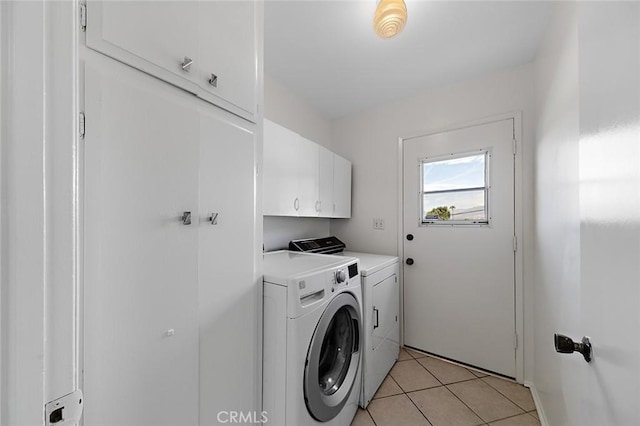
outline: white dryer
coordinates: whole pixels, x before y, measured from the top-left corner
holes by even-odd
[[[398,358],[400,345],[399,310],[400,303],[399,296],[399,257],[356,252],[344,251],[343,255],[359,259],[362,283],[364,344],[363,355],[363,380],[360,404],[364,409],[369,404],[379,387]]]
[[[263,408],[267,423],[279,426],[301,426],[312,425],[349,426],[356,413],[361,391],[362,319],[361,285],[358,260],[347,257],[281,251],[264,254]]]

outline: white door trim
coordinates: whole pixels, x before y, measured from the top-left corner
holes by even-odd
[[[517,239],[517,250],[515,254],[515,329],[517,336],[517,347],[515,351],[516,381],[523,384],[524,378],[524,359],[525,355],[524,346],[524,280],[523,267],[524,263],[523,250],[523,187],[522,158],[522,111],[514,111],[502,114],[427,130],[419,133],[398,138],[398,234],[397,245],[400,261],[404,263],[404,218],[403,179],[404,174],[403,159],[404,142],[412,139],[489,123],[510,119],[514,119],[514,137],[517,142],[514,163],[514,186],[515,190],[514,203],[514,232]],[[402,296],[400,300],[401,330],[401,343],[404,343],[404,284],[403,267],[401,266],[399,271],[400,277],[400,291]]]

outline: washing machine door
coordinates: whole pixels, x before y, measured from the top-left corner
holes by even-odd
[[[325,422],[330,420],[339,414],[349,397],[354,385],[360,364],[361,350],[361,312],[357,301],[353,294],[344,292],[333,298],[324,311],[317,325],[308,350],[304,378],[304,387],[305,403],[310,414],[318,421]]]

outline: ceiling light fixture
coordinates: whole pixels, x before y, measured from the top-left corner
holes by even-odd
[[[390,38],[400,33],[403,29],[407,20],[407,10],[404,0],[379,0],[374,16],[374,30],[377,35],[382,38]]]

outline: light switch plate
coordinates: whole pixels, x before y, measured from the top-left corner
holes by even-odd
[[[382,230],[385,228],[384,219],[382,218],[374,218],[373,221],[373,228],[375,229]]]

